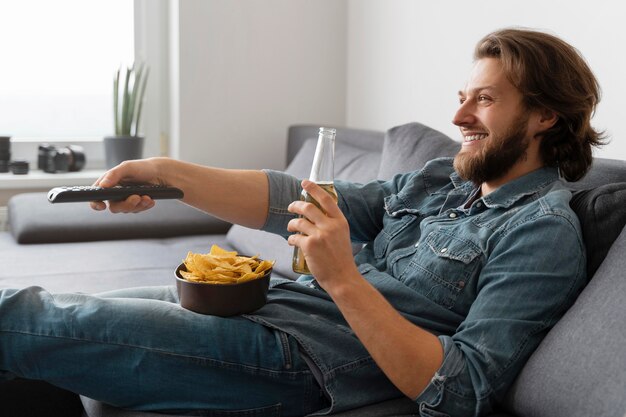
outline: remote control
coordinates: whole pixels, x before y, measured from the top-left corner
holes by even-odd
[[[53,203],[80,202],[112,200],[113,201],[124,200],[131,195],[147,195],[154,199],[181,199],[184,195],[183,191],[177,188],[154,185],[121,185],[107,188],[96,186],[78,186],[56,187],[52,189],[48,192],[48,202]]]

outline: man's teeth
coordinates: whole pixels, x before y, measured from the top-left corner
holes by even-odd
[[[475,135],[465,136],[465,140],[468,141],[472,141],[484,139],[486,136],[487,138],[487,134],[477,134]]]

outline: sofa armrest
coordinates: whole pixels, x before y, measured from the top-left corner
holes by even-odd
[[[145,212],[134,214],[115,214],[108,212],[98,212],[91,209],[87,203],[49,204],[46,193],[26,193],[13,196],[8,203],[9,228],[17,243],[53,243],[145,238],[162,238],[188,235],[211,234],[225,234],[232,224],[216,218],[176,200],[159,200],[153,208]]]

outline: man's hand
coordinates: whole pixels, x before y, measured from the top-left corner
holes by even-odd
[[[93,185],[107,188],[122,184],[138,183],[139,184],[149,184],[168,185],[161,176],[159,166],[165,158],[150,158],[150,159],[126,161],[107,171]],[[143,211],[152,208],[155,203],[149,196],[143,196],[133,195],[122,201],[113,201],[109,202],[109,208],[112,213],[134,213]],[[105,210],[107,206],[105,202],[101,201],[95,201],[90,203],[91,207],[96,210]]]
[[[300,247],[304,253],[307,264],[312,273],[323,288],[330,285],[337,284],[358,273],[353,257],[348,222],[335,201],[329,194],[316,184],[305,179],[302,183],[303,189],[320,204],[321,210],[313,204],[302,201],[296,201],[290,204],[288,208],[290,212],[304,216],[290,221],[288,225],[288,231],[301,233],[289,236],[288,241],[290,245]]]

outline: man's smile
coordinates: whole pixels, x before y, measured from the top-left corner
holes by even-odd
[[[490,136],[486,133],[482,132],[465,132],[467,133],[463,133],[463,145],[467,145],[475,143],[480,141]]]
[[[489,135],[485,134],[475,134],[471,135],[468,135],[464,137],[464,140],[467,141],[474,141],[483,139],[487,137]]]

